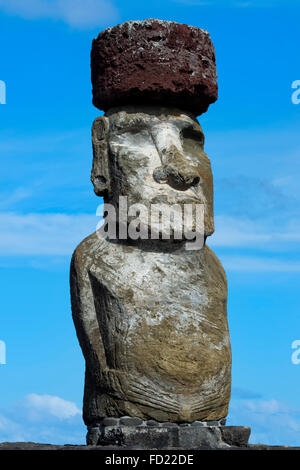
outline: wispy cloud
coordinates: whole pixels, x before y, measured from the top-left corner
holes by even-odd
[[[39,153],[48,154],[71,146],[72,151],[78,143],[83,146],[84,140],[88,138],[90,133],[88,128],[80,128],[82,129],[66,130],[59,132],[25,135],[11,130],[9,131],[1,130],[0,150],[2,154],[9,156],[14,155],[19,155],[24,156],[24,152],[26,154]]]
[[[54,417],[62,420],[70,418],[77,415],[81,415],[81,412],[75,403],[65,400],[57,396],[47,395],[41,395],[33,393],[26,396],[24,400],[18,406],[18,408],[22,407],[21,408],[26,411],[28,418],[32,421],[40,421],[44,419],[45,415]]]
[[[101,219],[94,214],[48,214],[40,213],[22,214],[1,212],[0,217],[0,224],[2,228],[0,235],[0,254],[4,260],[14,256],[51,257],[56,265],[60,257],[70,256],[77,244],[89,234],[94,232]],[[221,259],[225,268],[232,271],[283,272],[300,272],[300,261],[294,259],[285,258],[281,256],[267,255],[270,249],[286,243],[288,252],[294,245],[298,250],[300,239],[300,227],[296,220],[293,227],[291,222],[286,230],[272,232],[265,227],[258,229],[254,222],[249,220],[240,221],[231,217],[218,217],[216,221],[217,235],[208,240],[211,247],[230,249],[231,251],[222,254]],[[241,248],[260,248],[252,255],[244,254]],[[39,262],[37,258],[35,267],[39,267]]]
[[[83,424],[81,411],[76,404],[57,396],[32,393],[24,397],[24,399],[9,408],[0,410],[0,442],[9,442],[26,441],[56,444],[83,444],[85,439],[85,428]]]
[[[0,10],[6,13],[16,15],[26,19],[34,20],[39,19],[46,18],[63,21],[72,27],[79,28],[93,28],[118,19],[118,13],[116,8],[112,2],[108,0],[9,0],[0,0]]]
[[[14,190],[8,197],[2,197],[2,195],[0,195],[0,209],[9,208],[10,206],[20,202],[21,201],[28,198],[32,196],[32,190],[28,188],[19,187]]]
[[[255,256],[237,255],[239,256],[231,255],[222,255],[221,260],[226,270],[232,271],[247,272],[263,272],[282,273],[286,273],[291,272],[296,273],[300,272],[300,261],[290,261],[282,260],[274,258],[268,258],[264,256],[259,257]]]
[[[279,222],[279,217],[275,220],[266,218],[263,220],[259,219],[255,220],[244,217],[220,216],[216,216],[215,219],[216,230],[214,234],[209,240],[209,245],[217,247],[226,247],[241,248],[254,247],[261,250],[267,250],[276,249],[281,251],[295,249],[295,243],[300,249],[300,223],[298,219],[287,219],[284,224]]]
[[[56,444],[84,444],[86,430],[82,420],[81,411],[76,404],[57,396],[37,394],[33,393],[24,397],[24,399],[9,408],[0,410],[0,442],[7,442],[26,441]],[[273,398],[269,399],[263,399],[255,393],[241,389],[237,389],[238,393],[233,392],[227,423],[228,425],[251,426],[250,443],[256,444],[300,446],[300,410]]]
[[[0,255],[4,256],[25,255],[49,255],[53,256],[70,255],[78,243],[90,233],[94,232],[99,221],[96,215],[82,214],[75,215],[61,214],[29,214],[23,215],[12,213],[0,213],[0,226],[2,227],[0,235]]]
[[[212,249],[217,251],[220,258],[226,270],[244,272],[295,273],[300,272],[300,226],[299,219],[292,217],[286,219],[278,214],[277,219],[274,213],[274,217],[269,217],[253,219],[247,217],[226,215],[215,217],[215,233],[207,240],[208,244]]]
[[[264,400],[262,399],[232,399],[229,412],[229,418],[227,424],[234,425],[250,426],[251,430],[250,443],[256,444],[279,445],[300,446],[300,409],[297,409],[275,399]]]
[[[216,212],[218,215],[226,213],[243,218],[247,217],[255,219],[261,218],[263,221],[266,217],[274,216],[278,223],[278,216],[285,218],[294,214],[300,215],[300,204],[298,191],[294,189],[298,170],[296,165],[294,170],[296,174],[292,177],[287,175],[281,178],[273,178],[266,179],[241,175],[235,175],[231,177],[223,178],[216,178],[215,185]]]

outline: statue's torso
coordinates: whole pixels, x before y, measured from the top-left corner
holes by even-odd
[[[230,375],[231,359],[226,307],[227,289],[225,273],[219,261],[210,249],[206,247],[198,251],[187,251],[183,248],[174,252],[144,250],[138,247],[105,242],[92,235],[80,245],[81,266],[89,280],[106,361],[104,388],[109,396],[109,407],[125,399],[128,413],[163,420],[171,419],[185,421],[196,419],[215,419],[226,416],[230,390]],[[205,410],[208,406],[213,410],[208,417]]]

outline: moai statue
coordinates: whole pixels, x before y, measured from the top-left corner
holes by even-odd
[[[196,117],[206,111],[217,98],[216,66],[214,48],[207,32],[198,28],[172,22],[151,19],[143,21],[130,21],[104,31],[93,41],[91,60],[94,105],[106,113],[96,119],[92,127],[93,157],[92,180],[96,194],[116,210],[116,236],[100,236],[97,231],[82,241],[73,254],[71,266],[71,294],[73,318],[86,363],[83,417],[89,431],[87,438],[88,444],[109,443],[108,436],[119,436],[123,428],[150,430],[171,428],[186,429],[192,424],[206,425],[224,425],[230,398],[231,376],[231,352],[227,316],[227,284],[224,270],[219,260],[206,244],[206,238],[214,232],[213,209],[213,182],[210,161],[204,150],[204,135]],[[127,209],[137,204],[148,210],[139,212],[144,235],[153,229],[148,213],[155,204],[174,205],[181,210],[187,205],[204,207],[202,242],[196,249],[187,249],[187,240],[174,237],[179,224],[173,220],[173,231],[162,224],[156,226],[156,237],[124,237],[124,222],[120,220],[120,200],[126,200]],[[195,216],[185,223],[197,234]]]

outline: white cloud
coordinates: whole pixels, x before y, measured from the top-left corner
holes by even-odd
[[[14,213],[5,213],[0,213],[0,255],[5,258],[18,256],[33,257],[50,256],[57,265],[62,256],[70,256],[76,247],[85,237],[94,232],[101,218],[91,214],[42,214],[35,213],[22,215]],[[290,222],[286,230],[274,232],[266,227],[258,229],[257,224],[250,220],[242,220],[224,216],[216,218],[216,234],[208,240],[208,244],[212,247],[231,249],[230,253],[223,253],[220,257],[225,268],[232,271],[259,272],[300,272],[300,261],[265,255],[268,250],[286,242],[287,247],[286,251],[292,247],[291,243],[299,247],[300,235],[300,228],[298,222]],[[260,249],[253,255],[245,255],[239,250],[250,247]],[[39,262],[37,258],[35,267],[39,267]]]
[[[221,216],[215,216],[215,233],[208,240],[208,245],[214,249],[224,249],[219,256],[226,270],[234,271],[255,272],[271,272],[275,273],[300,272],[300,259],[295,258],[300,251],[300,225],[299,220],[292,218],[288,219],[280,224],[279,218],[251,219],[245,217]],[[242,252],[247,249],[252,251],[252,254]]]
[[[8,0],[0,0],[0,9],[6,13],[13,14],[28,19],[37,19],[46,18],[63,21],[73,27],[78,28],[83,28],[96,27],[108,22],[114,21],[119,17],[116,9],[112,2],[108,0]]]
[[[215,216],[215,223],[216,229],[214,234],[209,240],[210,246],[223,247],[248,247],[253,246],[267,249],[281,246],[285,243],[300,243],[300,225],[299,220],[290,219],[285,221],[285,226],[278,224],[279,216],[277,222],[266,218],[263,220],[259,219],[255,220],[247,218],[227,216]]]
[[[61,419],[67,419],[77,415],[81,415],[81,412],[78,408],[75,403],[68,401],[56,396],[48,395],[40,395],[32,393],[26,396],[21,406],[28,412],[28,418],[35,421],[38,420],[43,420],[45,416],[49,415]]]
[[[41,395],[33,393],[26,396],[20,402],[16,403],[10,408],[0,410],[0,442],[15,442],[26,441],[56,444],[83,444],[85,440],[86,429],[83,422],[81,411],[75,403],[66,400],[57,396],[47,395]]]
[[[28,395],[10,409],[0,410],[0,442],[9,442],[26,441],[56,444],[83,444],[85,440],[86,429],[82,420],[81,412],[75,403],[68,401],[56,396],[33,394]],[[247,426],[251,427],[250,443],[255,444],[279,445],[300,446],[300,409],[292,407],[275,399],[268,399],[254,398],[256,394],[243,390],[242,396],[246,399],[240,399],[232,398],[227,422],[228,425]],[[238,395],[241,396],[240,389]]]
[[[300,409],[297,409],[275,399],[265,400],[260,399],[256,400],[237,400],[233,399],[231,402],[227,424],[232,425],[251,426],[251,432],[250,443],[255,444],[279,445],[300,446]]]
[[[1,197],[0,202],[0,209],[7,208],[11,205],[18,203],[32,196],[32,190],[28,188],[20,187],[14,190],[7,198]]]
[[[286,261],[273,258],[262,257],[254,256],[247,256],[239,255],[241,256],[231,255],[222,255],[220,258],[223,265],[226,270],[234,271],[255,272],[271,272],[275,273],[292,272],[300,272],[300,262],[294,261]]]
[[[0,213],[0,255],[4,256],[25,255],[70,255],[73,251],[78,243],[88,235],[96,230],[96,226],[100,219],[96,215],[82,214],[75,215],[61,214],[38,214],[36,213],[23,215],[12,213]]]
[[[24,441],[25,439],[25,435],[21,426],[17,423],[1,414],[0,415],[0,442],[2,442],[9,441],[11,436],[13,441],[17,442]]]
[[[73,130],[64,130],[63,132],[49,133],[31,135],[21,134],[17,132],[5,131],[1,131],[0,138],[0,151],[10,157],[12,155],[19,155],[24,157],[24,152],[30,155],[33,153],[42,154],[41,153],[53,153],[61,150],[65,151],[67,148],[71,148],[71,152],[78,148],[78,144],[82,145],[86,145],[86,139],[90,136],[90,132],[89,128],[80,128]]]

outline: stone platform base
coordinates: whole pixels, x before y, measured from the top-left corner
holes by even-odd
[[[143,449],[170,449],[174,448],[187,449],[195,449],[204,447],[214,449],[222,449],[230,446],[239,447],[247,447],[250,434],[251,431],[249,427],[237,426],[228,426],[222,425],[218,422],[213,425],[207,425],[207,423],[196,422],[191,425],[178,425],[175,423],[157,423],[152,425],[148,422],[136,425],[132,424],[128,425],[120,423],[116,425],[109,425],[109,418],[105,418],[108,424],[100,424],[88,427],[87,440],[87,445],[99,446],[112,446],[129,447]],[[129,418],[132,420],[136,418]]]
[[[157,449],[143,450],[136,447],[102,446],[73,445],[69,444],[61,445],[55,445],[42,443],[26,442],[2,442],[0,445],[0,450],[7,451],[31,451],[69,451],[94,451],[92,452],[98,451],[106,456],[114,452],[118,452],[119,455],[123,453],[128,456],[128,451],[132,451],[132,456],[134,452],[150,452]],[[209,448],[204,446],[201,448],[197,447],[197,449],[189,450],[189,452],[195,451],[200,452],[204,450],[214,451],[218,452],[245,451],[289,451],[300,450],[300,447],[279,446],[275,446],[259,444],[251,444],[244,446],[226,446],[216,449]],[[172,452],[180,452],[183,450],[178,448],[176,449],[172,448]],[[239,462],[240,460],[240,454],[238,453]],[[99,453],[97,458],[100,458]],[[262,452],[263,455],[266,452]]]

